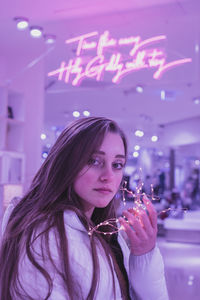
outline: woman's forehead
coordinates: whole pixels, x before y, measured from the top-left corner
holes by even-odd
[[[97,150],[95,151],[109,153],[114,153],[118,154],[125,155],[125,150],[124,143],[120,134],[116,133],[109,132],[107,133],[106,133],[103,139],[101,144]]]

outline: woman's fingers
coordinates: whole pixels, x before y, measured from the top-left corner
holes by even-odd
[[[130,241],[131,247],[133,243],[134,244],[138,243],[139,239],[135,231],[130,225],[131,224],[126,221],[121,217],[119,219],[121,225],[123,229],[126,233]]]
[[[152,236],[153,236],[155,232],[157,235],[157,225],[155,228],[153,227],[151,222],[150,219],[150,218],[145,211],[142,211],[140,214],[141,221],[143,225],[143,228],[147,234],[147,235]]]
[[[129,239],[132,253],[136,255],[141,255],[150,251],[155,247],[157,231],[157,214],[151,202],[144,196],[144,203],[147,208],[147,211],[140,208],[136,209],[131,209],[128,211],[124,211],[123,214],[126,219],[120,218],[119,220]]]
[[[157,229],[157,213],[152,203],[146,196],[147,195],[144,195],[143,200],[144,203],[146,207],[149,214],[149,218],[151,222],[152,227]]]
[[[125,211],[124,210],[123,215],[127,218],[129,225],[131,225],[134,230],[139,237],[143,238],[145,236],[145,232],[143,228],[142,220],[140,219],[138,215],[136,216],[131,213],[127,211]]]

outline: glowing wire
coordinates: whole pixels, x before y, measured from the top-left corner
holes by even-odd
[[[147,195],[147,198],[152,200],[152,201],[156,200],[160,200],[160,198],[154,194],[153,184],[151,184],[151,195],[148,195],[144,193],[142,193],[142,188],[144,184],[141,179],[140,179],[136,188],[136,193],[127,189],[127,187],[126,189],[127,183],[125,180],[121,189],[122,193],[122,200],[125,207],[126,205],[126,201],[125,192],[129,194],[133,197],[134,201],[133,206],[131,209],[133,213],[137,216],[140,210],[146,210],[146,206],[144,204],[142,200],[143,196]],[[94,233],[92,232],[100,233],[104,235],[111,235],[116,233],[123,229],[123,226],[120,225],[119,220],[118,218],[112,218],[107,220],[106,220],[93,227],[89,227],[88,235],[90,236]],[[177,208],[179,209],[173,208],[167,208],[157,213],[158,216],[162,214],[166,213],[170,211],[174,211],[181,210],[185,212],[187,211],[187,208]],[[101,228],[103,226],[108,226],[114,230],[107,232],[99,230],[100,226]],[[128,219],[127,221],[125,217],[125,219],[128,224]],[[117,225],[119,224],[120,226]]]

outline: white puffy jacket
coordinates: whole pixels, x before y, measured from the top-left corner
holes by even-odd
[[[168,296],[165,279],[163,261],[159,249],[156,247],[150,252],[144,255],[138,256],[131,254],[123,237],[119,232],[118,241],[122,250],[124,258],[124,264],[128,275],[131,295],[131,299],[136,300],[168,300]],[[77,284],[77,292],[79,295],[76,300],[82,300],[86,298],[90,288],[92,279],[92,261],[90,251],[90,243],[88,234],[78,217],[74,212],[69,210],[64,212],[64,218],[65,228],[68,240],[69,254],[73,276],[76,280]],[[19,277],[22,285],[21,292],[24,293],[22,287],[34,300],[43,300],[47,292],[47,282],[41,274],[31,263],[24,252],[21,258],[19,266]],[[99,283],[95,297],[95,300],[114,300],[114,297],[111,272],[106,259],[102,247],[98,243],[98,254],[100,269],[100,278]],[[41,239],[37,238],[33,245],[35,252],[36,258],[46,269],[53,279],[53,290],[49,300],[70,300],[70,295],[68,295],[64,286],[61,278],[56,272],[49,260],[43,261],[40,256],[41,250],[40,245]],[[49,241],[51,254],[58,268],[60,264],[56,237],[54,229],[51,229],[49,237]],[[116,273],[115,276],[116,300],[122,300],[121,293]],[[30,299],[25,296],[24,297],[13,294],[13,300]],[[4,227],[10,212],[10,210],[3,222]]]

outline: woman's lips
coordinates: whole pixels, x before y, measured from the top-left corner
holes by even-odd
[[[99,189],[94,189],[95,191],[103,194],[109,194],[113,192],[109,189],[105,188],[97,188]]]

